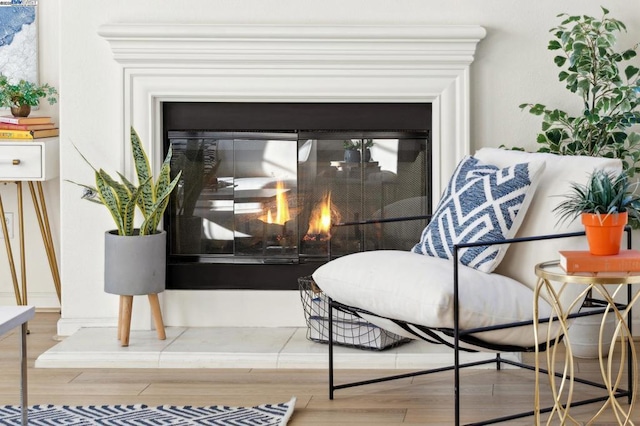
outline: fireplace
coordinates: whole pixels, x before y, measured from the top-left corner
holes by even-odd
[[[431,122],[431,103],[261,103],[165,102],[163,106],[164,146],[173,148],[172,171],[182,170],[182,178],[172,196],[164,221],[168,236],[168,289],[179,290],[222,289],[292,290],[297,288],[297,278],[308,274],[332,257],[369,249],[411,249],[425,224],[423,220],[401,225],[391,223],[362,224],[351,228],[333,228],[332,224],[343,222],[373,222],[377,219],[424,215],[431,211],[431,149],[429,141]]]
[[[159,170],[163,157],[163,143],[166,137],[163,122],[164,105],[176,102],[261,104],[266,103],[321,103],[368,104],[381,103],[432,104],[432,126],[429,138],[431,153],[431,194],[440,194],[460,158],[470,153],[473,146],[470,124],[472,65],[479,41],[487,34],[482,27],[474,25],[376,24],[342,24],[327,22],[277,23],[278,18],[264,18],[270,23],[214,24],[204,15],[188,22],[171,22],[180,18],[160,7],[158,17],[167,16],[166,22],[136,22],[141,13],[105,14],[91,20],[73,23],[84,31],[96,24],[99,37],[86,37],[61,65],[65,71],[64,85],[74,101],[65,104],[66,138],[77,141],[95,141],[83,152],[92,158],[101,154],[112,170],[122,170],[131,178],[136,175],[130,159],[129,133],[131,125],[138,131],[153,169]],[[96,216],[91,204],[79,199],[77,189],[71,185],[61,185],[61,238],[62,268],[65,272],[63,297],[64,315],[58,325],[59,334],[68,335],[85,326],[112,326],[117,322],[117,302],[103,292],[103,263],[101,255],[87,256],[103,245],[103,234],[96,231],[112,225],[108,216]],[[297,290],[231,290],[167,290],[160,296],[165,324],[172,326],[235,326],[284,327],[305,325]],[[61,179],[80,179],[72,170],[86,170],[86,166],[69,143],[61,146]],[[132,329],[149,329],[152,325],[146,304],[137,302],[134,308]],[[91,64],[90,70],[79,78],[70,71],[85,64]],[[102,86],[100,102],[87,95],[95,85]],[[199,130],[227,130],[204,126]],[[476,140],[482,145],[491,141]]]

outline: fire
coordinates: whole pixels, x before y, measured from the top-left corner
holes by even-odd
[[[276,224],[283,225],[291,219],[290,214],[288,200],[285,187],[282,181],[278,181],[276,187],[276,210],[275,219],[273,216],[272,210],[268,209],[263,221],[269,224]]]
[[[331,193],[326,193],[323,198],[314,208],[311,214],[307,236],[312,238],[316,238],[321,235],[329,239],[332,220]]]

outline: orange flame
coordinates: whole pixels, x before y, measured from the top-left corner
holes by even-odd
[[[286,194],[286,190],[282,181],[278,181],[276,187],[276,214],[274,219],[271,209],[268,209],[266,214],[262,220],[269,224],[276,224],[283,225],[291,219],[289,210],[288,199]]]
[[[325,235],[329,238],[330,233],[332,218],[331,195],[330,193],[326,193],[323,198],[314,208],[311,214],[307,235]]]

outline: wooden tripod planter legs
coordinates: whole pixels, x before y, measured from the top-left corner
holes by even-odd
[[[129,346],[129,341],[132,308],[133,302],[133,295],[121,295],[119,302],[118,329],[117,334],[122,346]],[[149,294],[148,297],[156,331],[159,340],[166,340],[166,335],[160,307],[158,295],[156,294]]]

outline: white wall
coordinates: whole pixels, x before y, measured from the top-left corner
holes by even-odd
[[[28,290],[28,302],[39,307],[58,308],[59,305],[39,229],[28,188],[25,183],[23,190],[23,197],[25,220],[25,242]],[[39,38],[38,49],[39,71],[39,79],[41,83],[48,83],[57,88],[59,87],[59,39],[59,0],[45,0],[40,2],[37,13]],[[57,178],[43,184],[51,228],[59,265],[60,243],[60,185]],[[0,184],[0,192],[5,212],[14,212],[14,238],[10,240],[18,274],[20,274],[20,255],[18,237],[18,223],[17,218],[18,210],[16,185],[12,183]],[[16,303],[13,291],[4,241],[0,241],[0,300],[0,305]],[[51,116],[55,123],[59,123],[58,103],[52,106],[45,101],[35,114]],[[9,111],[1,111],[3,115]]]
[[[473,150],[481,146],[517,145],[533,148],[540,121],[519,110],[518,105],[524,102],[541,102],[562,107],[579,106],[557,80],[557,70],[546,47],[550,28],[558,23],[556,15],[561,12],[599,15],[601,0],[587,0],[516,2],[509,0],[454,0],[447,2],[432,0],[327,0],[323,1],[299,0],[192,0],[188,2],[177,0],[66,0],[62,1],[40,0],[41,10],[51,9],[51,15],[43,16],[42,28],[48,31],[57,26],[60,32],[59,85],[61,93],[61,156],[62,178],[91,183],[92,173],[71,147],[71,142],[77,145],[89,159],[109,171],[123,170],[120,138],[123,119],[118,96],[122,89],[122,76],[106,41],[96,33],[101,24],[134,22],[251,23],[439,24],[477,24],[486,28],[488,36],[480,43],[471,71],[472,97],[471,129]],[[114,318],[117,299],[101,292],[103,232],[113,226],[105,209],[79,199],[80,192],[77,187],[63,181],[60,188],[61,202],[63,317],[68,320],[82,319],[90,308],[94,318]],[[626,46],[640,39],[640,12],[635,1],[610,0],[608,6],[613,16],[624,20],[631,32],[624,40]],[[58,76],[56,59],[41,62],[43,72],[54,85]],[[55,23],[55,9],[59,9],[59,24]],[[40,38],[55,37],[55,33],[48,32]]]

